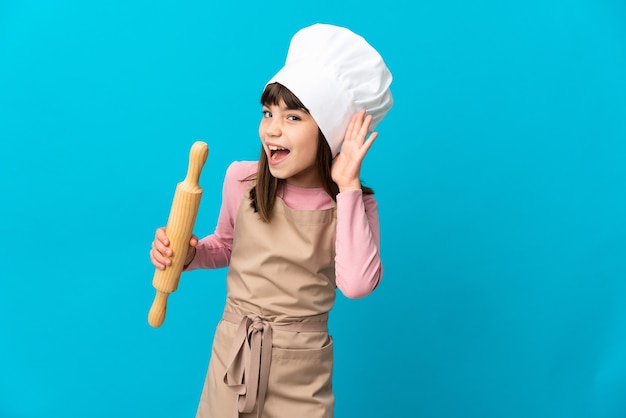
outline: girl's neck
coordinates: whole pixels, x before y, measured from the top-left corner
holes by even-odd
[[[323,187],[301,187],[290,184],[284,183],[278,188],[277,196],[284,201],[287,206],[293,209],[300,210],[320,210],[332,207],[333,200],[328,194]]]

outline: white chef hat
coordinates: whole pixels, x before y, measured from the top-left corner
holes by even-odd
[[[373,117],[370,128],[372,132],[394,103],[389,87],[392,80],[392,76],[379,53],[360,36],[345,28],[326,24],[314,24],[297,32],[291,40],[285,65],[267,84],[277,82],[289,89],[307,108],[321,130],[330,146],[333,156],[337,153],[342,142],[351,117],[363,108]]]

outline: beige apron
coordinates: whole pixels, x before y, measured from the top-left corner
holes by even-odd
[[[327,328],[327,317],[335,299],[335,275],[334,271],[336,220],[336,208],[318,211],[301,211],[288,208],[281,198],[277,198],[271,223],[265,224],[252,209],[246,196],[241,203],[236,220],[234,242],[227,279],[227,297],[224,315],[216,330],[210,364],[197,413],[197,418],[261,417],[267,418],[286,417],[326,418],[333,417],[334,397],[332,389],[333,347]]]

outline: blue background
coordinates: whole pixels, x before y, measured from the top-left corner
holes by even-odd
[[[366,37],[381,53],[394,75],[395,106],[379,127],[380,136],[362,168],[364,181],[375,189],[379,198],[385,276],[379,288],[366,299],[349,300],[339,295],[330,325],[336,341],[335,385],[338,417],[626,417],[626,4],[623,0],[375,2],[371,1],[262,2],[66,1],[0,0],[0,417],[194,417],[207,366],[213,332],[223,306],[225,270],[188,272],[169,301],[168,316],[162,328],[152,329],[145,320],[154,295],[148,251],[156,227],[165,224],[176,183],[185,176],[189,147],[200,138],[212,148],[200,182],[205,191],[195,229],[202,236],[212,232],[218,214],[222,177],[230,161],[257,159],[259,98],[264,83],[282,66],[292,34],[316,21],[346,26]]]

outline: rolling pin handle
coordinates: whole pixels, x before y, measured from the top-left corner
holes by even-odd
[[[170,293],[162,292],[157,290],[153,303],[149,312],[148,319],[149,324],[153,327],[156,328],[160,327],[163,323],[165,318],[166,312],[167,299]]]
[[[190,152],[189,158],[189,162],[187,174],[184,180],[184,183],[189,183],[198,186],[201,171],[208,156],[208,146],[205,142],[201,141],[196,141],[192,146]]]

